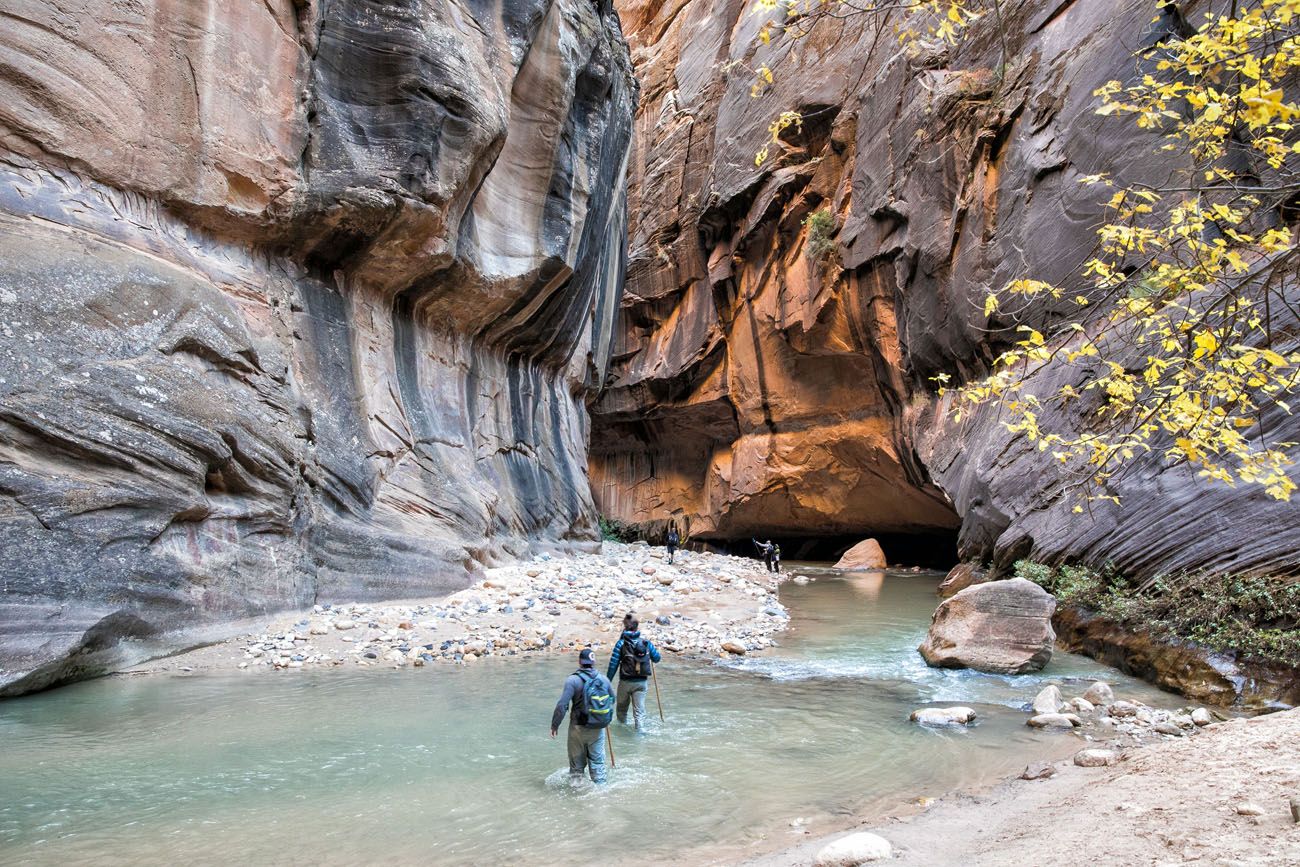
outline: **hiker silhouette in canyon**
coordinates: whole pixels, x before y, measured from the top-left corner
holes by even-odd
[[[770,539],[760,543],[756,538],[752,540],[754,544],[758,549],[759,555],[768,571],[773,571],[773,559],[774,555],[779,557],[778,549]]]
[[[566,678],[561,696],[554,709],[550,729],[551,738],[556,738],[560,724],[567,711],[570,718],[567,736],[567,749],[570,779],[578,779],[586,771],[595,784],[606,783],[606,770],[604,757],[606,730],[613,715],[614,704],[612,683],[595,669],[593,650],[589,646],[579,652],[579,669]]]
[[[675,552],[680,542],[680,536],[674,524],[669,528],[666,539],[666,545],[668,556],[668,563],[673,565]]]
[[[634,614],[630,613],[624,616],[624,631],[613,648],[606,676],[612,680],[617,672],[618,680],[616,714],[619,722],[626,724],[629,704],[632,709],[634,727],[638,732],[642,729],[647,691],[647,680],[653,676],[653,666],[661,661],[661,655],[652,642],[640,635],[639,623]]]

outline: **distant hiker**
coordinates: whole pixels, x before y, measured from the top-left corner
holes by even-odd
[[[606,783],[605,753],[605,729],[610,723],[614,710],[613,688],[608,679],[595,670],[593,651],[588,647],[579,652],[579,669],[566,678],[562,694],[553,712],[550,731],[552,739],[557,736],[559,726],[567,711],[571,710],[567,739],[567,749],[571,779],[581,777],[585,769],[595,784]]]
[[[773,571],[778,573],[781,571],[780,564],[781,552],[778,544],[772,546],[772,551],[770,559],[770,566]]]
[[[674,525],[669,529],[666,540],[666,544],[669,564],[674,563],[674,555],[680,541],[680,537]]]
[[[630,613],[624,620],[624,631],[614,646],[606,676],[611,679],[618,673],[618,680],[616,714],[619,722],[626,723],[629,702],[632,708],[635,728],[640,731],[645,711],[645,703],[647,691],[647,679],[652,676],[653,666],[661,661],[661,656],[654,644],[640,635],[638,621]]]
[[[759,555],[768,571],[772,570],[772,557],[775,547],[770,539],[765,542],[761,543],[756,539],[752,539],[759,552]]]

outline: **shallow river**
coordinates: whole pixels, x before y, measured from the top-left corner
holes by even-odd
[[[549,715],[572,661],[559,657],[485,661],[474,667],[104,679],[0,704],[0,864],[585,864],[718,861],[799,842],[788,823],[801,816],[812,829],[1013,774],[1034,758],[1065,755],[1080,742],[1073,735],[1031,732],[1020,709],[1044,683],[1105,677],[1119,695],[1171,707],[1177,699],[1080,657],[1059,653],[1043,674],[1014,678],[929,669],[915,652],[933,612],[938,575],[838,576],[808,566],[795,568],[820,580],[781,588],[794,625],[770,654],[726,664],[666,660],[660,675],[667,725],[655,721],[646,737],[615,730],[617,767],[604,790],[568,784],[562,739],[548,739]],[[981,721],[970,730],[930,731],[906,722],[910,711],[931,702],[975,706]]]

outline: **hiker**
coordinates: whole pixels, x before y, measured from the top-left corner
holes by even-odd
[[[779,544],[773,545],[770,560],[770,564],[771,570],[777,573],[781,572],[780,563],[781,553]]]
[[[771,571],[772,565],[772,557],[774,546],[770,539],[763,543],[759,543],[757,539],[753,539],[754,545],[758,548],[760,557],[764,563],[768,571]]]
[[[581,777],[585,769],[595,784],[606,783],[606,772],[604,756],[605,732],[613,714],[613,688],[608,679],[595,670],[593,652],[589,646],[579,652],[579,669],[566,678],[562,694],[554,709],[550,730],[551,737],[555,738],[566,711],[571,710],[567,738],[567,748],[571,781]]]
[[[635,730],[641,730],[647,691],[647,679],[652,676],[653,666],[661,661],[660,653],[649,640],[642,637],[639,631],[639,621],[630,613],[624,617],[624,631],[614,646],[606,675],[611,681],[617,670],[618,680],[616,713],[619,723],[626,723],[629,702],[632,708]]]
[[[668,558],[668,563],[673,565],[675,551],[679,545],[680,537],[675,526],[671,526],[667,534],[666,543]]]

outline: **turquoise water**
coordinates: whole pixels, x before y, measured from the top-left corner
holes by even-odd
[[[1077,749],[1076,736],[1030,731],[1020,708],[1045,683],[1106,677],[1119,695],[1170,706],[1177,700],[1081,657],[1059,654],[1045,673],[1017,678],[928,669],[915,652],[933,610],[938,576],[900,573],[838,577],[803,566],[820,581],[781,589],[794,626],[768,655],[722,664],[668,660],[660,670],[667,725],[655,721],[646,736],[615,729],[617,767],[605,789],[568,782],[562,741],[548,738],[549,715],[572,661],[558,657],[486,661],[474,667],[102,679],[0,705],[0,864],[584,864],[734,861],[739,852],[773,849],[798,842],[789,823],[799,816],[812,829],[1018,772],[1028,761]],[[981,721],[969,730],[931,731],[906,722],[909,711],[932,702],[975,706]]]

